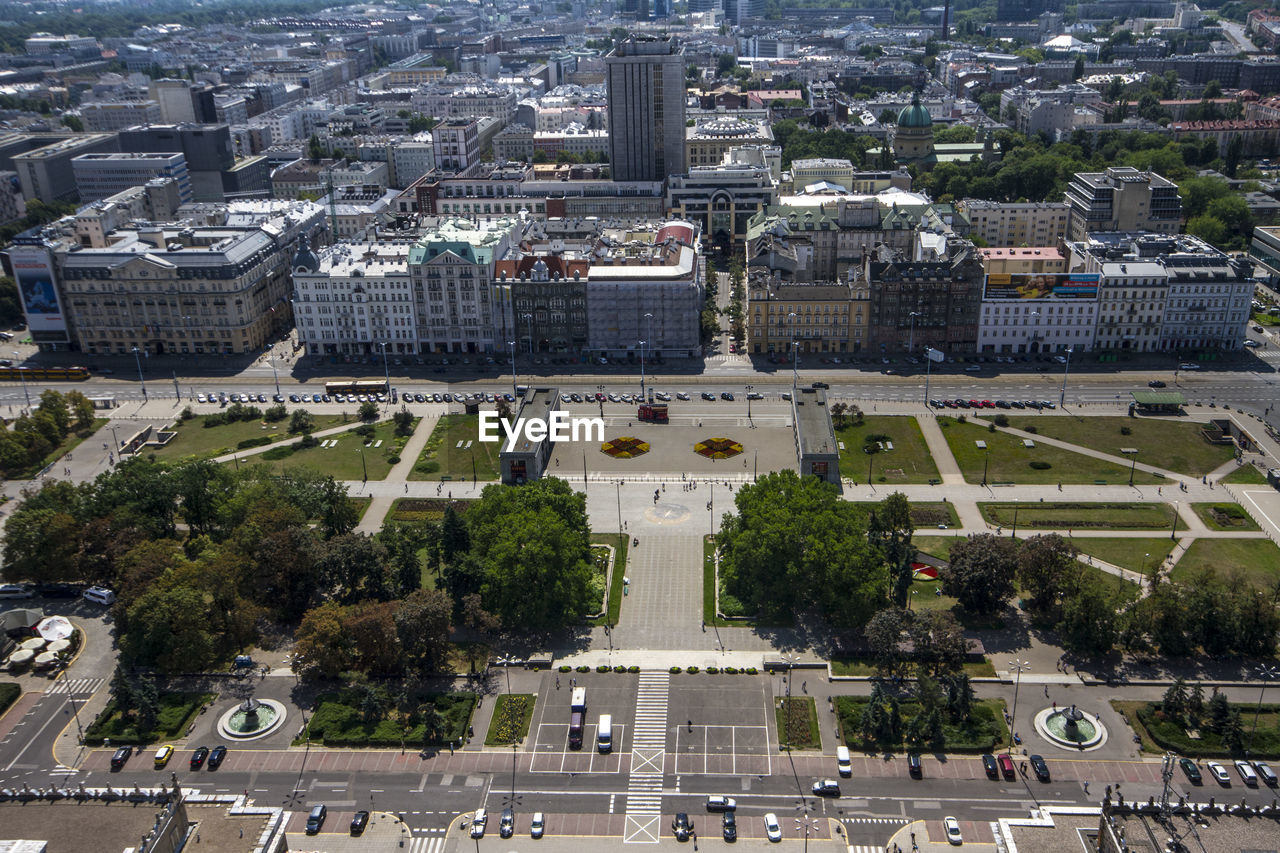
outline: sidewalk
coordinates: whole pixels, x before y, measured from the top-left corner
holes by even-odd
[[[408,479],[440,416],[424,416],[420,420],[413,435],[409,439],[401,452],[400,462],[395,464],[383,480],[388,483],[399,483],[405,485],[405,496],[409,496]],[[373,498],[355,532],[372,535],[382,529],[386,515],[394,503],[396,497],[383,495]]]

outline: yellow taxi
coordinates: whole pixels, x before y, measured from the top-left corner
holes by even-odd
[[[175,752],[175,748],[171,745],[164,745],[157,750],[154,757],[154,765],[156,770],[165,767]]]

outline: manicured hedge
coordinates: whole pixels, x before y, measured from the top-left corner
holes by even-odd
[[[1232,751],[1223,744],[1221,736],[1204,725],[1199,728],[1199,739],[1191,739],[1183,726],[1165,717],[1159,710],[1159,703],[1148,703],[1137,710],[1138,719],[1153,741],[1162,748],[1186,756],[1209,757],[1233,757]],[[1276,719],[1276,714],[1280,712],[1280,705],[1264,704],[1256,737],[1252,736],[1252,721],[1258,706],[1245,703],[1232,706],[1239,709],[1242,717],[1244,734],[1243,741],[1253,757],[1280,758],[1280,728],[1266,723]]]
[[[316,711],[310,719],[307,732],[311,741],[330,746],[398,746],[402,743],[418,746],[424,745],[425,726],[410,716],[410,728],[405,732],[403,719],[386,717],[368,722],[360,707],[360,698],[353,692],[321,695]],[[442,746],[465,736],[477,695],[468,692],[445,694],[425,694],[413,697],[412,703],[432,703],[445,719],[446,725],[442,736],[432,741],[430,745]]]
[[[101,745],[108,737],[113,743],[142,745],[158,741],[179,738],[185,735],[186,729],[205,704],[213,701],[218,694],[193,692],[161,693],[159,700],[160,706],[155,727],[149,731],[138,730],[136,723],[136,718],[132,713],[127,716],[121,715],[112,699],[85,732],[85,743],[92,745]]]
[[[1004,703],[1000,700],[980,700],[974,702],[971,717],[967,724],[960,726],[949,721],[943,724],[944,748],[946,752],[988,752],[1007,738],[1007,728],[1003,722],[1002,715]],[[888,748],[904,748],[906,744],[871,743],[863,740],[860,730],[862,715],[868,703],[867,697],[836,697],[836,709],[845,743],[852,748],[870,750]],[[922,709],[918,702],[904,700],[899,703],[904,726]]]

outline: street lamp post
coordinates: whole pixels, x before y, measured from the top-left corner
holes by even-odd
[[[1134,478],[1136,463],[1136,459],[1139,451],[1135,449],[1132,454],[1130,475],[1129,476],[1129,485],[1131,488],[1134,484]]]
[[[1065,408],[1065,395],[1069,370],[1070,360],[1074,347],[1067,347],[1064,365],[1064,373],[1062,389],[1061,390],[1059,408]]]
[[[654,347],[654,342],[652,334],[652,313],[645,313],[646,323],[646,340],[650,348]],[[644,348],[642,345],[642,398],[645,398],[645,393],[643,377],[644,367]]]
[[[618,526],[618,533],[621,538],[623,532],[623,526],[621,513],[620,492],[620,487],[622,483],[622,479],[615,480],[615,488],[617,500]]]
[[[936,351],[930,347],[926,347],[923,352],[926,362],[926,382],[923,403],[928,406],[929,396],[929,390],[931,375],[931,366],[933,362],[932,354]]]
[[[119,454],[121,450],[121,446],[118,440],[118,436],[116,432],[116,429],[113,425],[110,429],[112,433],[115,444],[114,445],[114,450],[116,454]]]
[[[367,471],[367,467],[363,443],[359,448],[359,452],[361,456],[363,477],[362,481],[367,483],[368,479]]]
[[[796,329],[793,323],[792,328],[792,339],[791,344],[793,352],[793,392],[797,389],[798,385],[797,369],[798,363],[798,349],[799,343],[796,337]],[[788,319],[795,318],[798,320],[798,315],[794,312],[788,312]]]
[[[378,342],[382,350],[384,362],[384,374],[389,402],[389,405],[395,401],[390,397],[392,393],[389,378],[389,367],[387,351],[389,344],[388,342]]]
[[[513,387],[513,395],[518,397],[517,388],[517,380],[515,354],[516,341],[508,341],[508,345],[510,349]]]
[[[1262,682],[1257,707],[1255,713],[1255,717],[1250,738],[1250,752],[1251,752],[1259,720],[1261,707],[1263,696],[1270,680],[1274,679],[1280,674],[1280,670],[1275,666],[1263,663],[1258,668],[1258,674]]]
[[[1010,754],[1012,750],[1013,740],[1016,733],[1016,716],[1019,686],[1020,686],[1020,677],[1023,671],[1029,670],[1031,665],[1027,662],[1022,660],[1015,659],[1010,661],[1008,665],[1009,671],[1015,673],[1015,691],[1010,726],[1010,737],[1007,749],[1007,754]]]
[[[28,387],[25,381],[25,368],[20,365],[17,370],[21,380],[28,411],[31,407],[31,404]],[[21,360],[22,354],[17,351],[13,351],[13,355]]]
[[[986,486],[987,484],[987,480],[989,457],[989,447],[984,450],[984,468],[983,477],[981,485]]]
[[[1171,525],[1170,537],[1171,541],[1176,541],[1176,532],[1178,517],[1178,501],[1174,500],[1175,511]]]
[[[135,346],[131,349],[135,357],[141,390],[145,401],[147,398],[147,393],[141,365],[139,348]]]
[[[640,363],[641,369],[640,374],[641,396],[641,402],[645,402],[646,397],[645,390],[645,348],[646,340],[639,340],[640,352]]]
[[[751,403],[752,399],[753,385],[749,384],[745,386],[746,390],[748,420],[751,421]]]
[[[917,317],[924,316],[919,312],[913,311],[908,314],[910,324],[908,350],[909,355],[913,354],[914,336],[914,325]]]
[[[277,396],[281,395],[278,374],[274,361],[274,346],[269,351],[269,362],[272,368],[276,391]]]

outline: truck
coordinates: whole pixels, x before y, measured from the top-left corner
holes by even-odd
[[[639,420],[657,423],[668,423],[669,419],[668,406],[664,404],[650,404],[643,404],[639,407],[638,414]]]
[[[587,708],[585,695],[585,688],[579,687],[573,689],[571,700],[571,714],[569,732],[569,747],[574,750],[581,749],[583,741],[583,733]]]

